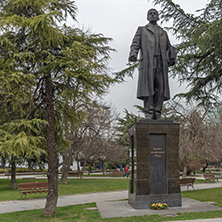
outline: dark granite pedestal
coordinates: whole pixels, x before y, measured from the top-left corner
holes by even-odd
[[[171,207],[181,206],[181,196],[180,191],[178,158],[179,140],[179,124],[172,121],[154,120],[141,120],[129,128],[130,146],[131,168],[131,176],[129,192],[129,204],[136,209],[148,209],[154,203],[166,203]]]

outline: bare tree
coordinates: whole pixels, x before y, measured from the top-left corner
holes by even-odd
[[[218,162],[221,158],[221,150],[220,148],[222,144],[222,121],[220,121],[219,114],[218,112],[214,113],[207,108],[209,107],[198,107],[186,106],[186,107],[177,102],[168,103],[168,114],[179,122],[180,122],[180,142],[179,155],[181,164],[183,168],[183,177],[186,177],[188,171],[194,170],[200,167],[200,163],[205,163],[207,167],[210,162]],[[190,107],[190,109],[186,108]]]
[[[79,167],[79,161],[83,162],[83,172],[86,165],[89,164],[89,170],[92,163],[98,161],[103,163],[109,159],[111,155],[114,146],[112,145],[115,138],[116,131],[115,127],[116,119],[118,114],[106,104],[98,105],[92,104],[84,107],[84,111],[87,113],[87,117],[76,127],[72,127],[69,133],[69,138],[72,143],[71,148],[64,153],[63,164],[63,173],[61,181],[65,183],[67,182],[68,171],[70,167],[70,159],[72,162],[72,159],[76,160]]]

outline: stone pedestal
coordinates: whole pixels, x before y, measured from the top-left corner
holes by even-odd
[[[179,140],[179,124],[171,121],[155,120],[141,120],[129,128],[130,146],[131,168],[131,176],[129,192],[129,204],[136,209],[149,209],[153,203],[166,203],[171,207],[181,206],[181,196],[180,191],[178,158]]]

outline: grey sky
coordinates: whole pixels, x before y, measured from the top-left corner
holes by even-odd
[[[77,18],[80,28],[90,29],[94,33],[102,33],[104,36],[112,38],[111,47],[118,51],[110,56],[112,57],[109,66],[113,72],[126,68],[126,64],[128,61],[129,46],[136,31],[137,27],[147,23],[146,16],[148,9],[153,8],[154,7],[151,1],[143,0],[75,0],[79,11]],[[137,72],[135,72],[133,80],[132,78],[126,79],[126,82],[122,84],[118,84],[111,88],[109,93],[105,99],[110,102],[122,115],[125,108],[132,112],[136,112],[134,105],[142,105],[142,102],[136,98],[137,78]],[[174,0],[174,2],[180,5],[186,12],[193,13],[198,9],[203,8],[209,0]],[[180,87],[176,80],[170,78],[170,85],[171,97],[180,92],[185,90],[185,86]],[[174,37],[168,32],[171,43],[173,44],[177,43]],[[158,11],[159,7],[155,6]]]

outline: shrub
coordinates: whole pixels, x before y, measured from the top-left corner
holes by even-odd
[[[20,168],[16,168],[16,172],[41,172],[44,170],[38,169],[34,169],[22,167]]]
[[[62,169],[63,169],[61,166],[60,170],[62,173]],[[69,170],[70,171],[72,171],[71,167]],[[45,169],[45,171],[46,171],[46,170]]]
[[[86,165],[85,170],[88,171],[89,169],[88,165],[87,167]],[[95,166],[94,168],[92,165],[91,170],[95,170]]]

